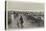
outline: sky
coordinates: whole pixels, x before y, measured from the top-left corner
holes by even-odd
[[[6,5],[8,10],[10,10],[19,11],[17,10],[21,11],[19,10],[24,11],[32,11],[35,12],[33,11],[37,12],[35,11],[40,12],[40,11],[43,12],[44,10],[44,3],[40,3],[28,2],[24,2],[12,1],[7,1],[7,4]]]

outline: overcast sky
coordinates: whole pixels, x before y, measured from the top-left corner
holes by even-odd
[[[15,2],[8,1],[7,3],[9,4],[7,4],[8,10],[10,9],[14,10],[13,9],[25,10],[32,10],[35,11],[33,10],[37,11],[35,10],[40,11],[44,11],[44,3],[39,3],[27,2],[17,2],[13,1]]]

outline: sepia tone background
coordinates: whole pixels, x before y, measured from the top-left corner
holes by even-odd
[[[8,19],[10,19],[13,23],[8,26],[8,28],[17,28],[16,22],[17,22],[17,20],[19,20],[19,17],[21,15],[24,18],[24,28],[43,27],[44,26],[44,3],[33,3],[33,2],[16,2],[16,1],[7,1],[7,4],[6,5],[7,5],[7,8],[6,9],[7,9],[7,14],[9,15],[10,14],[10,16],[7,16]],[[32,16],[34,18],[36,19],[37,18],[40,21],[41,20],[41,23],[34,22],[35,20],[33,20],[31,19]],[[14,13],[13,12],[15,12],[15,14],[18,13],[19,14],[18,17],[15,15],[15,21],[14,21]],[[43,23],[42,25],[38,25],[40,24]],[[40,17],[41,19],[38,18]],[[13,15],[11,16],[11,14]],[[32,23],[33,21],[34,23]],[[28,20],[29,17],[29,20]],[[8,13],[10,13],[8,14]],[[34,15],[36,15],[34,16]],[[12,18],[11,18],[12,17]],[[36,17],[36,18],[35,18]],[[42,19],[42,20],[41,19]],[[8,21],[8,20],[7,20]]]

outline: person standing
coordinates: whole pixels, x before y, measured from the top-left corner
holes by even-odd
[[[21,15],[20,20],[20,24],[22,29],[23,27],[24,20],[23,22],[23,17]]]

